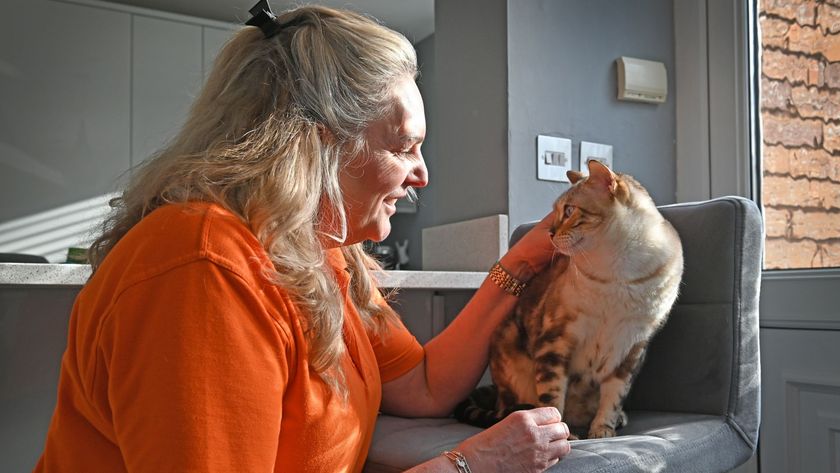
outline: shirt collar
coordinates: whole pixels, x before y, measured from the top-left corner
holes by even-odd
[[[326,254],[327,262],[333,269],[338,278],[349,281],[350,277],[348,270],[348,265],[345,257],[340,247],[330,248],[326,250]]]

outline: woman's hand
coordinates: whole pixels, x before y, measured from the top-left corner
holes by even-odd
[[[472,471],[479,472],[542,472],[554,465],[570,452],[569,430],[566,424],[561,421],[561,416],[555,407],[541,407],[533,409],[513,412],[497,424],[486,430],[466,440],[459,445],[458,449],[465,457]]]
[[[540,221],[521,238],[517,242],[503,257],[500,262],[506,270],[519,280],[526,282],[548,265],[556,251],[551,241],[550,231],[555,219],[555,213],[553,210]]]

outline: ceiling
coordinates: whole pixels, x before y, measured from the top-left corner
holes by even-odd
[[[412,42],[417,43],[432,34],[434,30],[434,0],[322,0],[318,2],[323,5],[354,10],[371,15],[387,26],[402,33]],[[129,5],[241,24],[250,17],[248,10],[255,4],[257,0],[108,0],[114,3]],[[279,12],[304,3],[281,0],[272,0],[270,4],[274,12]]]

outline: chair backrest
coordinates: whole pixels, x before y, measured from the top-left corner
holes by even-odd
[[[627,399],[626,407],[631,410],[653,410],[722,415],[730,417],[749,439],[755,440],[758,434],[760,385],[758,309],[760,274],[763,245],[762,222],[760,212],[754,202],[740,197],[725,197],[702,202],[670,205],[658,208],[680,234],[684,251],[685,269],[679,297],[666,324],[650,345],[645,363]],[[513,233],[511,245],[531,227],[532,223],[518,227]]]

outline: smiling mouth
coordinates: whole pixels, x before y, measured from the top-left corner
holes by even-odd
[[[395,206],[397,201],[404,197],[404,194],[403,196],[391,197],[387,198],[382,201],[387,204],[393,206]]]

